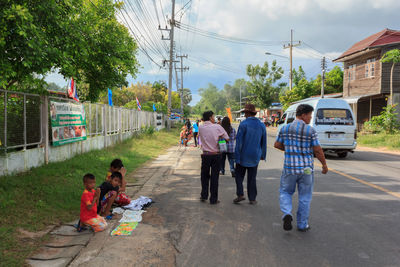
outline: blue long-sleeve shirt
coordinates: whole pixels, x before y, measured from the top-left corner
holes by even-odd
[[[252,167],[257,166],[260,160],[266,158],[266,147],[267,143],[266,134],[266,128],[264,124],[257,118],[253,117],[249,117],[242,122],[239,127],[236,138],[235,157],[236,163],[242,166],[247,167]]]

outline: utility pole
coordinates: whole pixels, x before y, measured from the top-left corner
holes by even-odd
[[[170,28],[171,26],[170,33],[170,39],[169,37],[170,43],[170,48],[169,71],[168,91],[168,130],[170,130],[171,126],[170,116],[171,114],[171,101],[172,81],[173,61],[174,39],[175,13],[175,0],[172,0],[172,13],[170,23]]]
[[[183,58],[187,58],[187,54],[185,55],[176,55],[177,58],[180,58],[181,67],[179,68],[175,68],[181,71],[181,80],[180,78],[181,84],[180,90],[181,108],[181,113],[183,114],[183,82],[183,72],[189,70],[189,67],[183,67]],[[177,88],[178,90],[178,87]]]
[[[242,100],[242,83],[240,86],[240,101],[239,99],[240,109],[239,110],[243,109],[242,108],[242,104],[241,106]]]
[[[174,62],[175,75],[176,79],[176,85],[177,91],[179,94],[179,80],[177,70],[179,69],[176,66],[176,62]],[[181,115],[183,115],[182,102],[183,104],[182,100],[182,97],[180,93],[181,105]],[[182,117],[181,118],[182,120]]]
[[[322,74],[321,91],[321,98],[324,98],[324,87],[325,79],[326,63],[326,59],[327,58],[323,57],[321,63],[322,70]]]
[[[290,43],[288,45],[284,45],[283,47],[284,49],[289,48],[290,50],[290,84],[290,90],[292,89],[293,85],[293,76],[292,71],[293,73],[292,60],[292,53],[293,47],[296,47],[301,45],[301,43],[299,40],[297,44],[293,44],[293,29],[291,29],[291,36]]]

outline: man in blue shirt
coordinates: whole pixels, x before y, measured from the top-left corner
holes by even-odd
[[[236,177],[235,177],[237,189],[237,197],[232,201],[236,204],[244,200],[245,200],[243,188],[243,181],[247,169],[247,191],[250,204],[256,204],[257,189],[256,184],[256,178],[258,165],[260,160],[265,160],[266,156],[266,126],[257,118],[255,118],[256,112],[254,104],[246,104],[244,111],[246,119],[240,124],[236,138],[235,156],[236,166]]]
[[[283,214],[283,229],[287,231],[292,230],[292,197],[296,189],[296,184],[298,188],[298,200],[297,223],[298,231],[305,232],[311,228],[308,224],[309,213],[312,196],[314,179],[314,153],[322,165],[322,173],[326,174],[328,170],[323,151],[318,140],[316,131],[312,126],[308,125],[312,117],[313,107],[306,104],[300,104],[296,110],[296,120],[289,124],[281,128],[276,140],[274,147],[285,152],[285,156],[283,172],[281,177],[280,186],[280,207]]]

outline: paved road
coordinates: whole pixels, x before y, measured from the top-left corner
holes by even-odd
[[[284,154],[272,148],[274,137],[268,139],[268,161],[260,163],[258,175],[258,204],[253,206],[245,202],[239,205],[231,204],[235,194],[235,184],[233,178],[228,175],[220,177],[220,205],[212,205],[199,202],[200,182],[199,174],[200,162],[200,152],[193,147],[183,151],[175,172],[168,182],[161,186],[160,193],[156,198],[159,213],[165,220],[164,226],[168,229],[170,238],[174,244],[177,251],[176,261],[178,266],[400,266],[400,163],[400,156],[368,152],[356,152],[345,159],[329,158],[328,165],[334,170],[323,176],[318,166],[315,181],[315,190],[312,204],[310,221],[311,231],[304,233],[295,231],[287,232],[282,231],[278,197],[279,181]]]

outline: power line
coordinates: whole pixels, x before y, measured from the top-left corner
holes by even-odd
[[[228,36],[204,30],[199,29],[189,25],[181,23],[182,22],[177,22],[176,25],[179,29],[186,31],[206,37],[215,39],[228,42],[241,44],[252,45],[269,46],[280,45],[286,42],[284,41],[264,41],[247,39]]]

